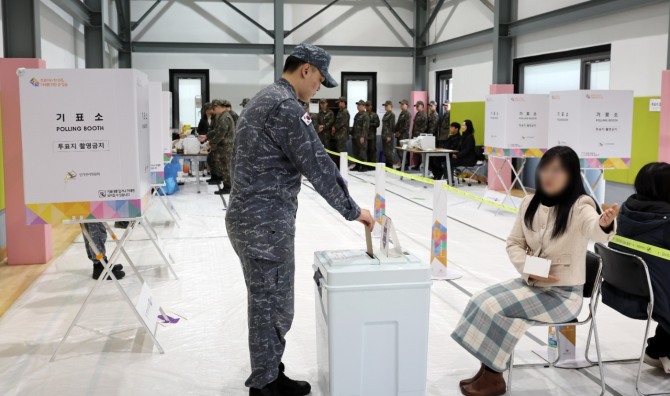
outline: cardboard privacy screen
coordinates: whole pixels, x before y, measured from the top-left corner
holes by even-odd
[[[138,217],[146,210],[150,194],[149,125],[148,84],[146,75],[135,70],[79,69],[25,69],[19,77],[20,94],[26,218],[28,224],[56,224],[72,218],[99,219],[129,218]]]

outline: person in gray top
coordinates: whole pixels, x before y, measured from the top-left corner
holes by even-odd
[[[284,373],[284,367],[281,361],[285,348],[285,336],[291,326],[294,312],[294,248],[295,222],[302,174],[308,179],[316,191],[347,220],[358,220],[371,230],[375,222],[369,211],[359,207],[349,194],[346,184],[332,160],[328,157],[313,126],[311,118],[302,106],[314,96],[322,84],[327,87],[336,87],[337,83],[328,72],[330,55],[320,47],[300,43],[286,60],[282,78],[259,92],[252,98],[239,118],[234,146],[232,173],[233,185],[226,217],[226,226],[232,246],[240,259],[248,293],[248,307],[249,347],[252,372],[246,382],[250,396],[288,396],[307,395],[311,388],[307,382],[290,380]]]

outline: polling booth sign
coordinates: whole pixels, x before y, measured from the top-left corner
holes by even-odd
[[[24,172],[26,219],[27,224],[55,224],[74,219],[104,219],[140,217],[146,209],[150,195],[149,124],[148,82],[145,74],[131,69],[114,70],[110,69],[26,69],[19,78]],[[40,109],[39,116],[34,113],[35,108]]]
[[[163,94],[162,87],[160,82],[148,82],[148,89],[149,113],[149,120],[150,142],[149,148],[150,152],[151,180],[151,185],[162,185],[164,182],[164,143],[166,132],[164,131],[163,98]]]
[[[487,95],[486,100],[485,148],[487,154],[499,157],[541,157],[548,145],[549,95],[533,94],[516,95],[512,94],[499,94],[497,95]]]
[[[633,92],[624,90],[583,90],[579,91],[563,91],[550,93],[550,107],[549,140],[550,146],[561,145],[567,145],[574,149],[582,160],[582,167],[596,169],[600,168],[617,169],[625,169],[629,167],[631,154],[632,132]]]

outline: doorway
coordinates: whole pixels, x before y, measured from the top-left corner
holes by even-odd
[[[172,126],[177,127],[183,124],[188,124],[195,128],[197,126],[201,116],[201,109],[203,104],[209,101],[209,70],[205,69],[169,69],[169,89],[172,94]]]
[[[441,116],[444,111],[442,104],[447,101],[451,102],[453,83],[452,77],[453,75],[452,70],[445,70],[443,71],[436,71],[436,91],[435,99],[438,104],[438,108]]]
[[[356,102],[360,100],[371,100],[373,105],[373,109],[376,109],[377,93],[377,72],[341,72],[342,90],[342,96],[347,97],[347,108],[351,116],[350,119],[350,126],[353,126],[353,116],[358,112],[357,109]]]

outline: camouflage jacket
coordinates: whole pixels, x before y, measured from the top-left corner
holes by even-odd
[[[442,116],[439,127],[439,131],[437,135],[437,139],[438,141],[442,141],[447,140],[448,136],[449,136],[450,122],[450,112],[445,112]]]
[[[369,118],[369,127],[368,136],[366,136],[370,139],[374,139],[376,135],[378,127],[380,126],[380,120],[378,114],[375,112],[368,112]]]
[[[317,114],[315,128],[318,133],[318,126],[324,125],[322,133],[330,135],[332,126],[334,125],[335,120],[335,116],[332,110],[328,110],[325,112],[321,111]]]
[[[360,214],[360,208],[349,194],[347,187],[336,166],[325,151],[291,84],[283,78],[261,90],[248,104],[240,118],[235,138],[231,174],[233,182],[229,205],[226,215],[226,227],[230,238],[241,243],[245,248],[245,255],[273,261],[286,261],[293,258],[293,249],[287,248],[295,235],[295,222],[302,174],[306,177],[318,193],[347,220],[355,220]]]
[[[225,112],[215,118],[210,130],[207,134],[207,139],[209,142],[212,149],[216,149],[217,146],[223,144],[232,144],[234,139],[235,127],[233,118],[229,112]]]
[[[356,114],[354,118],[354,122],[352,132],[352,137],[358,139],[362,137],[366,139],[370,125],[370,119],[368,113],[365,111],[361,111]]]
[[[239,115],[233,110],[231,108],[231,110],[227,112],[230,114],[234,122],[234,125],[238,125],[237,124],[239,118]]]
[[[341,140],[347,139],[349,136],[349,126],[350,116],[348,110],[345,108],[339,110],[335,118],[333,126],[336,130],[335,135],[336,139]]]
[[[385,139],[389,137],[393,137],[395,124],[395,114],[391,111],[387,111],[384,115],[381,122],[382,126],[382,131],[381,133],[383,138]]]
[[[409,138],[409,132],[411,120],[411,114],[408,110],[404,110],[399,114],[395,128],[395,132],[400,134],[400,139],[405,139]]]
[[[429,111],[428,116],[427,125],[427,129],[426,133],[433,134],[431,135],[436,135],[437,133],[439,118],[438,113],[435,111]]]
[[[426,114],[423,110],[415,114],[412,132],[412,136],[415,137],[427,132],[428,119]]]

